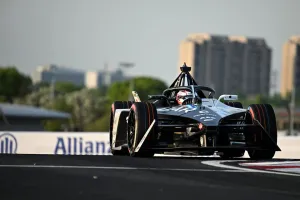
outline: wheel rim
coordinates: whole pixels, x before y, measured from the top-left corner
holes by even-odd
[[[127,138],[128,142],[128,148],[130,152],[132,152],[134,147],[133,146],[134,142],[135,130],[135,116],[133,111],[130,111],[129,117],[128,120]]]

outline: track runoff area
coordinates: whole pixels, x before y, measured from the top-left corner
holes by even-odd
[[[49,155],[0,155],[0,168],[31,168],[35,169],[39,168],[78,169],[120,170],[131,170],[154,171],[186,171],[195,172],[199,171],[214,172],[250,173],[256,173],[280,175],[300,177],[300,159],[276,159],[264,161],[256,161],[246,158],[227,160],[223,160],[216,156],[204,156],[182,155],[171,155],[157,154],[152,158],[133,158],[125,156],[113,156],[109,155],[101,156],[91,156],[83,155],[85,156]],[[149,165],[143,164],[144,160],[150,163]],[[169,162],[174,164],[170,165]]]
[[[143,165],[141,168],[139,161],[143,162],[146,158],[133,158],[126,156],[113,156],[109,155],[97,156],[92,156],[84,155],[80,156],[54,155],[16,155],[8,154],[9,155],[2,154],[0,157],[0,168],[45,168],[76,169],[91,169],[114,170],[122,170],[167,171],[211,171],[247,173],[247,172],[269,174],[292,176],[300,176],[300,159],[275,159],[264,161],[255,161],[247,158],[247,153],[243,158],[228,160],[222,160],[217,155],[211,156],[184,155],[168,154],[155,154],[154,158],[148,158],[148,162],[154,161],[152,162],[159,165]],[[171,167],[166,167],[168,162],[176,162],[176,164]],[[94,165],[88,165],[90,159],[95,160]],[[38,157],[38,158],[42,159],[42,162],[33,161]],[[109,164],[105,161],[112,161],[113,164]],[[192,161],[194,165],[188,165]],[[130,163],[131,159],[135,162]],[[138,162],[137,166],[133,165]],[[87,163],[80,163],[83,161]],[[69,161],[73,161],[70,164]]]
[[[244,157],[230,160],[223,160],[218,155],[210,156],[185,155],[171,154],[155,154],[153,158],[133,158],[126,156],[98,155],[88,156],[90,155],[44,155],[10,154],[4,154],[0,155],[0,168],[45,168],[76,169],[91,169],[114,170],[122,170],[167,171],[212,171],[246,173],[250,172],[253,173],[257,173],[281,175],[300,177],[300,159],[276,159],[255,161],[248,158],[247,153],[246,152]],[[149,166],[145,165],[140,166],[140,163],[146,160],[150,163],[152,159],[155,165],[150,164]],[[169,166],[168,162],[175,162],[170,168],[165,166]],[[35,161],[35,158],[40,158],[42,162]],[[191,161],[194,165],[189,165]],[[90,159],[95,162],[89,162]],[[106,162],[106,161],[112,162],[110,164]],[[136,166],[133,164],[135,163],[139,164]],[[92,164],[94,165],[88,165],[88,163]],[[86,163],[82,163],[83,160]]]
[[[147,200],[160,199],[203,198],[218,199],[226,197],[230,199],[270,199],[274,200],[281,199],[300,199],[300,176],[299,172],[300,160],[286,160],[276,159],[264,162],[253,162],[248,159],[230,160],[222,160],[217,157],[173,156],[169,155],[150,158],[139,158],[124,156],[105,156],[27,155],[18,155],[0,155],[1,198],[6,199],[48,199],[126,199],[139,198]]]
[[[173,157],[192,158],[207,159],[203,161],[200,160],[201,164],[210,166],[215,167],[221,169],[233,170],[233,172],[242,172],[263,173],[293,176],[300,176],[300,159],[285,159],[281,158],[269,160],[263,160],[257,161],[249,159],[246,152],[244,157],[238,159],[226,160],[219,159],[218,156],[195,156],[173,155],[160,155],[158,154],[154,156],[161,157]]]

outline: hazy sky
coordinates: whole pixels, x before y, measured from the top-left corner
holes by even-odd
[[[282,44],[292,35],[300,34],[299,20],[300,16],[300,0],[154,0],[66,0],[0,0],[0,65],[16,65],[22,72],[31,73],[38,65],[52,63],[85,70],[95,70],[103,68],[104,62],[108,62],[110,68],[115,68],[119,61],[127,61],[136,63],[135,69],[128,72],[135,75],[140,74],[155,76],[162,79],[169,84],[177,75],[179,44],[189,33],[204,32],[219,34],[244,35],[252,37],[264,37],[273,50],[272,68],[280,70],[281,64],[281,52]]]

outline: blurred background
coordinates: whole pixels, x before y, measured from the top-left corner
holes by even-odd
[[[185,63],[193,68],[191,72],[198,84],[213,87],[216,91],[216,97],[222,94],[238,94],[244,108],[253,103],[270,103],[275,109],[278,129],[289,135],[296,135],[300,128],[300,30],[298,25],[300,0],[251,0],[209,0],[187,0],[183,1],[167,0],[154,1],[138,0],[88,0],[84,1],[74,0],[25,0],[0,0],[0,124],[1,130],[34,130],[36,125],[34,118],[41,122],[44,129],[50,131],[108,131],[110,110],[111,103],[116,100],[127,100],[131,98],[131,90],[136,90],[142,99],[146,99],[148,94],[159,94],[170,85],[179,73],[179,67]]]

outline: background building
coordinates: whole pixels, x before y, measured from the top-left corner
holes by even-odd
[[[71,118],[71,114],[42,108],[35,107],[27,105],[9,104],[0,103],[0,111],[2,118],[0,121],[0,131],[45,131],[44,122],[46,120],[65,120],[65,123],[68,124],[68,122]]]
[[[51,65],[42,66],[38,66],[36,70],[32,73],[32,79],[33,83],[43,82],[50,83],[53,81],[58,82],[70,82],[76,85],[80,86],[84,85],[85,77],[85,72],[72,69],[63,67],[60,67],[56,65],[51,64]]]
[[[290,93],[293,86],[293,79],[295,76],[295,82],[296,90],[299,91],[300,87],[300,40],[300,36],[292,36],[283,46],[282,62],[281,79],[281,83],[280,92],[282,97],[286,97],[288,93]]]
[[[235,93],[251,95],[264,94],[269,95],[270,87],[271,54],[271,49],[262,38],[247,38],[243,36],[234,36],[212,35],[205,33],[190,34],[185,40],[180,43],[179,58],[179,63],[180,67],[185,61],[187,65],[193,67],[191,72],[198,84],[213,87],[216,91],[216,96],[225,93]]]
[[[122,69],[118,69],[114,71],[108,71],[106,65],[103,70],[95,71],[80,71],[55,65],[47,65],[45,66],[38,66],[36,70],[32,73],[32,77],[33,83],[45,82],[46,83],[51,83],[52,81],[57,82],[69,82],[76,85],[81,86],[85,86],[88,88],[97,88],[104,85],[109,85],[114,82],[119,81],[125,80],[126,78],[123,73]]]
[[[126,79],[126,78],[123,73],[120,69],[117,70],[112,72],[107,70],[93,71],[87,72],[85,78],[85,86],[88,88],[97,88],[103,86],[107,86],[117,81],[122,81]]]

